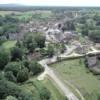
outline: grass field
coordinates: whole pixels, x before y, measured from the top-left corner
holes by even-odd
[[[52,85],[52,83],[48,78],[44,80],[43,83],[51,93],[51,99],[49,100],[65,100],[64,96],[62,96],[62,95],[59,91],[54,85],[53,83]]]
[[[2,45],[4,48],[9,49],[15,46],[16,42],[15,40],[11,41],[7,41],[2,44]]]
[[[35,80],[37,79],[33,77],[33,78],[30,79],[26,84],[22,85],[22,89],[23,88],[28,92],[30,92],[31,90],[31,92],[36,99],[33,100],[40,100],[39,97],[40,99],[39,94],[38,88],[40,90],[41,89],[43,89],[41,88],[45,86],[49,91],[51,95],[51,99],[49,100],[66,100],[64,98],[58,90],[57,88],[56,90],[56,88],[47,77],[45,80],[41,81]],[[36,89],[36,87],[37,87],[37,88]]]
[[[4,16],[9,14],[16,13],[14,14],[19,14],[21,12],[13,11],[0,11],[0,15]]]
[[[33,18],[33,21],[35,19],[39,19],[37,20],[42,19],[49,18],[53,15],[52,12],[48,11],[35,12],[29,11],[28,12],[24,12],[19,14],[20,15],[14,16],[20,20],[28,20]]]
[[[51,65],[51,66],[62,80],[63,81],[64,81],[67,85],[66,80],[76,87],[82,94],[86,99],[87,100],[97,100],[97,97],[96,92],[97,94],[100,93],[100,80],[98,80],[96,76],[95,76],[85,68],[83,61],[83,59],[79,60],[80,59],[75,59],[73,60],[64,61]]]

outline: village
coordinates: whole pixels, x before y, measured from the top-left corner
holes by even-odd
[[[100,69],[100,28],[99,30],[100,25],[99,20],[100,14],[95,8],[95,14],[90,8],[85,10],[82,8],[69,9],[65,8],[58,10],[57,8],[53,9],[50,8],[49,10],[42,10],[22,11],[12,11],[9,13],[6,11],[3,12],[3,16],[1,10],[0,23],[0,68],[1,72],[0,73],[0,82],[5,84],[1,84],[0,89],[1,90],[0,99],[9,100],[8,98],[17,98],[13,100],[99,100],[100,98]],[[14,94],[13,92],[13,88],[16,88]],[[5,87],[7,84],[7,90]],[[6,92],[10,90],[12,92]]]

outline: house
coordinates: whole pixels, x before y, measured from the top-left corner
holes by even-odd
[[[89,68],[90,67],[95,67],[95,66],[97,63],[97,57],[95,56],[91,56],[89,57],[88,55],[87,60]]]
[[[94,55],[96,56],[88,56],[87,58],[87,62],[89,69],[94,73],[92,74],[100,75],[100,58],[99,60],[98,55]]]

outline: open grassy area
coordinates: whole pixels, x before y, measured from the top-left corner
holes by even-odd
[[[64,97],[54,85],[53,83],[52,85],[52,83],[48,78],[44,80],[43,83],[46,87],[51,93],[51,99],[49,100],[65,100],[65,98]]]
[[[23,85],[20,86],[28,92],[30,92],[30,90],[33,95],[35,99],[33,100],[40,100],[39,93],[39,91],[41,89],[43,89],[41,88],[45,86],[49,91],[51,95],[51,99],[49,100],[66,100],[64,98],[58,90],[57,88],[56,90],[56,88],[48,78],[44,79],[46,80],[40,81],[36,80],[36,78],[32,77],[34,78],[32,78]],[[38,89],[39,89],[39,90],[38,90]]]
[[[2,44],[3,47],[7,49],[9,49],[15,46],[16,42],[16,40],[12,40],[14,41],[7,41]]]
[[[97,96],[96,93],[100,93],[100,80],[98,80],[96,76],[95,76],[85,68],[83,61],[83,59],[79,60],[80,59],[76,59],[72,60],[64,61],[51,65],[52,67],[58,75],[62,80],[63,81],[67,84],[66,80],[76,87],[82,94],[86,99],[87,100],[97,100]]]
[[[4,16],[9,14],[16,13],[14,14],[19,14],[21,12],[13,11],[0,11],[0,15]]]
[[[29,20],[30,19],[34,20],[35,19],[36,21],[36,19],[39,20],[40,19],[51,18],[53,14],[52,13],[51,11],[43,11],[39,12],[41,11],[37,12],[30,11],[26,12],[23,12],[19,14],[16,16],[14,17],[17,18],[22,21],[25,20]],[[32,18],[33,18],[33,19],[32,19]]]

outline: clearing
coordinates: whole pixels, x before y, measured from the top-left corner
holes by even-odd
[[[13,41],[10,40],[5,42],[1,45],[5,48],[8,49],[9,49],[15,46],[16,42],[16,40],[11,40]]]

